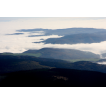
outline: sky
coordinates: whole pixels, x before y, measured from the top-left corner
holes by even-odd
[[[54,35],[42,36],[31,37],[27,37],[31,34],[28,32],[23,32],[22,34],[16,35],[13,33],[20,33],[16,30],[25,29],[32,29],[36,28],[51,29],[55,29],[72,28],[91,28],[106,29],[106,18],[104,17],[0,17],[0,53],[7,52],[17,53],[21,53],[30,49],[37,49],[37,50],[45,47],[60,48],[75,49],[85,51],[89,51],[97,54],[104,53],[106,52],[105,46],[106,44],[105,40],[104,42],[88,44],[82,44],[84,43],[78,44],[72,44],[74,45],[66,44],[50,44],[38,43],[34,43],[32,42],[37,42],[48,39],[49,38],[58,38],[63,36]],[[43,33],[41,32],[37,32],[33,34],[36,35],[43,35]],[[11,35],[12,34],[14,35]]]

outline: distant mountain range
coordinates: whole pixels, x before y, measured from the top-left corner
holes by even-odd
[[[29,50],[24,52],[25,54],[29,53],[34,54],[40,54],[39,57],[46,58],[60,59],[64,60],[77,59],[93,59],[91,58],[96,59],[100,59],[100,55],[95,54],[90,52],[86,52],[78,50],[70,49],[64,49],[50,48],[43,48],[39,50]]]
[[[45,43],[60,44],[69,44],[84,43],[97,43],[103,41],[105,41],[106,39],[106,29],[102,29],[88,28],[67,28],[65,29],[54,29],[56,30],[48,29],[26,29],[16,30],[19,32],[28,32],[33,33],[31,34],[41,31],[45,32],[44,33],[44,35],[39,35],[40,36],[55,35],[60,35],[58,36],[62,35],[61,36],[63,35],[63,37],[59,38],[50,38],[44,41],[41,41]],[[33,37],[38,36],[38,35],[29,35],[29,37]]]
[[[16,31],[19,32],[29,32],[33,33],[41,31],[45,32],[44,33],[44,35],[68,35],[73,34],[86,33],[106,33],[106,29],[102,29],[88,28],[73,28],[59,29],[55,29],[51,30],[53,29],[47,29],[37,28],[35,29],[21,29]]]
[[[85,43],[98,43],[102,41],[106,41],[106,32],[104,33],[96,32],[98,33],[82,33],[74,34],[66,35],[60,38],[50,38],[46,40],[45,40],[41,42],[48,44],[46,43],[57,44],[70,44]]]
[[[11,55],[18,56],[16,55],[20,56],[18,55],[23,56],[32,56],[44,58],[57,59],[65,60],[69,61],[73,60],[74,61],[78,61],[82,60],[85,61],[83,60],[90,61],[95,61],[96,59],[96,61],[100,59],[100,55],[89,52],[83,51],[72,49],[66,49],[52,48],[43,48],[39,50],[29,50],[22,53],[8,53],[4,52],[6,53],[1,53],[1,55]]]
[[[84,59],[95,58],[99,59],[100,57],[101,56],[90,52],[86,52],[78,50],[70,49],[64,49],[50,48],[43,48],[39,50],[29,50],[22,53],[33,53],[34,54],[39,53],[42,54],[38,57],[48,58],[59,59],[65,60],[66,59]]]

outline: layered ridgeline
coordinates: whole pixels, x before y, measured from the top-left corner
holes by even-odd
[[[90,52],[86,52],[78,50],[70,49],[62,49],[46,48],[42,48],[44,49],[36,50],[29,50],[23,53],[4,53],[0,55],[2,55],[0,58],[5,57],[7,55],[6,59],[1,59],[1,71],[4,70],[14,70],[23,70],[30,69],[30,67],[32,67],[31,69],[39,68],[49,68],[53,67],[62,68],[73,68],[90,70],[106,72],[104,66],[98,65],[94,63],[88,62],[86,61],[92,61],[94,62],[99,60],[100,58],[100,56],[96,54]],[[85,28],[69,28],[65,29],[58,29],[54,30],[50,29],[24,29],[18,30],[16,31],[21,33],[15,33],[11,35],[18,34],[22,34],[25,32],[31,32],[29,33],[33,35],[29,35],[29,37],[34,37],[39,35],[34,35],[34,33],[37,33],[41,31],[43,32],[43,34],[38,36],[55,35],[63,35],[63,37],[59,38],[51,38],[44,41],[42,42],[49,43],[61,44],[64,43],[68,44],[81,43],[89,43],[100,42],[106,40],[106,30],[104,29]],[[75,61],[80,61],[82,62],[74,63],[69,63],[72,62],[77,62]],[[11,56],[9,60],[8,54],[9,55]],[[60,60],[54,60],[56,59],[62,59]],[[67,62],[65,61],[61,61],[63,60],[67,60]],[[30,57],[33,56],[35,57]],[[12,58],[14,57],[15,59]],[[4,54],[4,57],[3,56]],[[19,58],[21,59],[18,59]],[[68,62],[69,61],[71,62]],[[6,65],[8,66],[5,66]]]
[[[45,61],[45,60],[36,58],[36,57],[27,56],[23,56],[19,55],[18,56],[14,56],[14,54],[12,55],[11,53],[11,55],[7,53],[8,54],[2,55],[4,54],[0,54],[0,73],[6,73],[22,70],[29,70],[34,69],[49,68],[53,68],[42,64],[42,60]]]
[[[84,61],[74,62],[74,63],[62,60],[54,59],[42,58],[31,56],[23,56],[5,55],[1,54],[0,57],[0,73],[8,73],[21,70],[29,70],[36,69],[49,68],[47,69],[55,68],[59,68],[74,69],[82,70],[95,71],[106,73],[106,65],[102,65],[94,63],[88,61]]]

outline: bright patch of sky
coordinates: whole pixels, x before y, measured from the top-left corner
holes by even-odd
[[[40,49],[46,47],[58,48],[62,48],[75,49],[85,51],[89,51],[97,54],[104,53],[106,52],[106,49],[104,45],[106,45],[106,41],[98,43],[86,44],[83,43],[79,44],[72,44],[74,45],[66,44],[50,44],[38,43],[34,43],[32,42],[37,42],[45,40],[49,38],[58,38],[63,36],[53,35],[43,36],[45,32],[34,32],[32,33],[28,32],[24,32],[24,34],[16,35],[5,35],[8,34],[19,33],[19,32],[15,30],[26,29],[42,28],[47,29],[54,29],[71,28],[75,27],[92,28],[101,28],[106,29],[106,19],[105,17],[101,18],[103,17],[86,17],[88,18],[84,17],[83,18],[79,17],[67,17],[57,18],[59,17],[51,18],[42,18],[44,17],[30,18],[31,17],[27,18],[23,17],[24,18],[16,17],[18,18],[12,17],[1,17],[0,20],[0,53],[4,52],[21,53],[27,50],[32,49]],[[41,36],[29,37],[28,36],[31,35],[41,35]]]

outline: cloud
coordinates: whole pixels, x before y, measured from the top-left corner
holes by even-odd
[[[7,37],[8,36],[4,36],[0,38],[0,50],[1,54],[3,52],[21,53],[30,49],[39,50],[37,49],[46,48],[59,48],[74,49],[78,50],[87,51],[97,54],[105,53],[106,51],[106,49],[104,45],[106,45],[106,41],[98,43],[84,44],[85,43],[75,44],[71,44],[73,45],[67,44],[50,44],[38,43],[34,43],[32,42],[37,42],[50,38],[54,38],[58,37],[56,38],[61,37],[57,35],[43,36],[33,37],[35,38],[31,37],[30,38],[25,36],[28,36],[24,34],[22,37],[18,36],[19,35],[13,36],[11,35]]]
[[[27,50],[32,49],[39,49],[43,47],[44,43],[32,43],[35,42],[39,42],[43,40],[45,40],[49,38],[58,38],[63,36],[54,35],[44,36],[37,36],[33,38],[34,37],[28,37],[28,33],[24,33],[23,36],[15,35],[16,36],[11,35],[7,36],[0,36],[0,53],[5,52],[17,53],[21,53]]]
[[[14,33],[12,34],[5,34],[8,35],[21,35],[25,33]]]
[[[106,65],[106,62],[98,62],[98,64],[101,64],[104,65],[102,64]]]
[[[100,53],[106,52],[106,49],[104,45],[106,45],[106,42],[95,43],[89,44],[78,44],[74,45],[62,44],[53,44],[35,43],[32,42],[38,42],[43,40],[43,39],[45,40],[52,37],[58,37],[58,35],[43,36],[29,37],[27,36],[32,35],[33,35],[37,33],[37,32],[32,33],[34,34],[27,32],[21,32],[24,33],[22,36],[17,35],[16,33],[20,33],[16,30],[25,29],[33,29],[37,28],[52,29],[56,29],[69,28],[76,27],[93,28],[102,28],[106,29],[106,19],[104,18],[89,18],[89,16],[87,20],[87,18],[76,18],[78,17],[74,18],[73,16],[73,19],[69,17],[61,18],[25,18],[25,17],[23,18],[11,19],[11,21],[8,21],[8,19],[4,19],[4,21],[0,21],[0,51],[1,53],[4,52],[21,53],[29,49],[40,49],[46,47],[63,48],[76,49],[86,51],[91,51],[91,52],[99,54]],[[7,36],[4,35],[6,34],[15,34],[15,36],[11,35]]]
[[[106,51],[106,49],[104,45],[106,45],[106,41],[98,43],[85,44],[83,43],[75,44],[69,45],[71,44],[44,44],[43,47],[57,48],[63,48],[66,49],[64,48],[69,49],[74,49],[78,50],[91,52],[97,54],[105,53]]]

